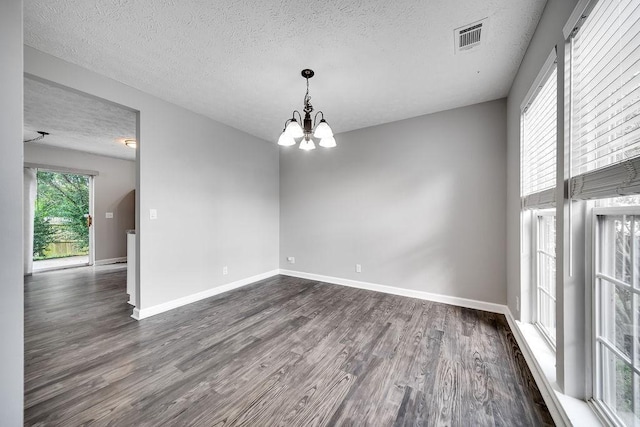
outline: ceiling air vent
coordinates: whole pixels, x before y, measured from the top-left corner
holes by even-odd
[[[469,51],[477,49],[481,44],[482,39],[486,37],[486,18],[481,20],[454,30],[455,53]]]

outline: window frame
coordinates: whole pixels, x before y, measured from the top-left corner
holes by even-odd
[[[552,257],[556,266],[557,271],[557,247],[556,253],[552,255],[540,249],[540,222],[542,217],[551,217],[556,218],[556,208],[552,209],[541,209],[533,211],[532,228],[532,261],[531,265],[532,283],[532,322],[540,334],[554,353],[556,350],[556,340],[549,332],[540,320],[540,309],[539,296],[541,291],[554,301],[556,309],[553,315],[557,326],[557,273],[554,276],[556,295],[552,295],[541,287],[539,282],[540,276],[540,260],[541,253],[546,256]],[[556,227],[554,234],[558,231]]]
[[[600,248],[602,243],[601,232],[602,234],[601,224],[606,216],[632,215],[640,217],[640,206],[621,206],[617,207],[592,207],[588,210],[591,224],[590,254],[587,254],[587,265],[589,277],[591,296],[590,306],[591,312],[590,352],[591,356],[591,403],[600,414],[615,425],[625,427],[624,421],[605,403],[603,398],[602,361],[600,346],[604,346],[627,365],[631,367],[632,372],[633,406],[640,392],[640,388],[633,378],[633,373],[640,375],[640,364],[634,361],[639,358],[636,353],[640,352],[640,344],[632,345],[633,351],[631,357],[631,363],[627,362],[627,356],[623,354],[616,348],[615,343],[608,343],[606,338],[599,339],[601,326],[599,320],[601,315],[600,307],[602,288],[599,284],[598,270],[601,263],[601,255]],[[640,289],[633,288],[635,277],[634,269],[632,269],[631,287],[621,286],[628,289],[640,299]],[[640,322],[635,321],[634,326],[634,335],[640,335]],[[605,279],[609,283],[618,286],[615,282]],[[632,251],[632,257],[637,254]],[[634,315],[632,303],[632,317]]]
[[[538,324],[538,264],[538,213],[542,212],[546,215],[556,216],[556,196],[558,187],[557,172],[558,154],[557,147],[558,129],[557,112],[555,120],[555,144],[553,149],[556,163],[556,171],[554,171],[554,183],[552,187],[529,194],[523,195],[525,168],[524,154],[525,134],[525,115],[530,106],[534,103],[554,74],[556,90],[553,96],[555,104],[558,105],[558,79],[560,74],[557,51],[554,47],[549,52],[545,61],[540,68],[520,106],[519,117],[520,121],[519,138],[520,157],[519,161],[520,185],[519,191],[521,204],[520,211],[520,252],[527,260],[521,259],[521,290],[520,294],[521,302],[519,309],[524,321],[533,325],[552,352],[556,351],[555,341],[545,329]],[[557,301],[558,284],[556,273],[555,285],[556,289],[555,301]],[[557,302],[554,315],[557,324]]]

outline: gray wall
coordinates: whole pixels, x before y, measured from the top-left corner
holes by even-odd
[[[563,160],[564,146],[565,109],[564,98],[564,80],[565,42],[562,30],[578,0],[549,0],[510,90],[507,105],[507,128],[508,148],[507,171],[508,180],[507,201],[508,306],[515,317],[526,321],[531,320],[526,312],[519,313],[516,306],[516,296],[525,301],[530,299],[525,286],[521,288],[522,276],[530,273],[521,269],[521,262],[527,266],[526,251],[521,256],[520,227],[520,106],[549,54],[557,45],[558,51],[558,158]],[[557,203],[557,264],[557,326],[556,349],[557,382],[566,394],[580,398],[586,397],[585,374],[585,356],[589,353],[586,341],[584,254],[584,232],[573,233],[574,243],[574,274],[570,278],[568,274],[568,229],[565,225],[568,217],[567,201],[562,183],[558,188],[556,199]],[[574,210],[574,226],[583,228],[584,212],[581,208]],[[564,161],[558,161],[557,177],[560,184],[565,180]]]
[[[296,147],[281,148],[280,159],[280,268],[502,304],[506,302],[505,230],[506,208],[506,103],[503,99],[336,135],[338,147],[330,150],[319,148],[311,152],[304,152]],[[286,261],[287,256],[296,256],[295,266]],[[355,273],[355,263],[362,264],[362,273]]]
[[[22,50],[22,0],[2,0],[0,4],[0,149],[0,228],[0,329],[0,401],[0,423],[4,426],[21,426],[23,422],[23,317],[22,236],[23,232],[22,213],[22,159],[23,87]]]
[[[35,144],[26,144],[24,150],[25,162],[41,164],[66,168],[90,170],[99,172],[94,181],[94,209],[95,261],[126,257],[126,230],[135,228],[135,181],[136,166],[134,161],[125,160]],[[105,212],[110,212],[114,214],[112,219],[105,219]]]
[[[33,75],[139,111],[137,209],[140,213],[137,226],[139,242],[138,264],[139,306],[143,309],[278,268],[279,200],[277,146],[164,101],[158,98],[25,46],[25,72]],[[158,220],[149,220],[149,211],[157,208]],[[228,266],[229,274],[222,276],[222,266]]]

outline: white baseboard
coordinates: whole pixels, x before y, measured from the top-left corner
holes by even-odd
[[[426,300],[464,307],[496,313],[505,314],[507,309],[506,305],[499,304],[464,298],[420,291],[377,284],[334,277],[302,272],[280,269],[279,274],[340,285],[373,291],[396,295]]]
[[[117,257],[119,258],[114,258],[98,260],[95,260],[94,265],[97,266],[113,264],[120,263],[126,263],[127,261],[127,257]]]
[[[340,285],[379,292],[449,304],[474,309],[503,314],[509,309],[504,305],[458,297],[444,295],[377,284],[296,271],[277,269],[220,286],[150,307],[141,309],[135,308],[131,316],[137,320],[143,319],[158,314],[213,296],[236,289],[279,274]]]
[[[134,319],[139,320],[153,316],[182,306],[223,293],[230,291],[279,274],[279,270],[276,269],[271,271],[212,288],[204,291],[193,294],[180,298],[150,307],[140,309],[134,308],[132,316]]]
[[[517,324],[509,308],[506,306],[505,316],[520,349],[531,372],[554,421],[559,426],[571,426],[572,424],[552,386],[549,382],[542,368],[537,361],[523,334]]]

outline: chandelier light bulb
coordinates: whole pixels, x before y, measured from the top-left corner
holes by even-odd
[[[288,135],[293,138],[299,138],[304,136],[304,133],[302,128],[298,122],[294,119],[293,118],[286,127],[285,132]]]
[[[314,137],[318,138],[320,139],[329,137],[333,137],[333,133],[330,127],[327,122],[323,119],[322,119],[318,125],[316,127],[314,133]]]
[[[278,145],[285,146],[292,146],[296,144],[294,138],[286,134],[286,132],[283,132],[280,136],[278,140]]]
[[[321,147],[328,148],[332,148],[337,146],[335,145],[337,145],[334,137],[333,136],[329,136],[329,137],[322,138],[319,144]]]
[[[316,148],[314,143],[313,140],[305,138],[301,142],[299,148],[306,151],[315,149]]]

